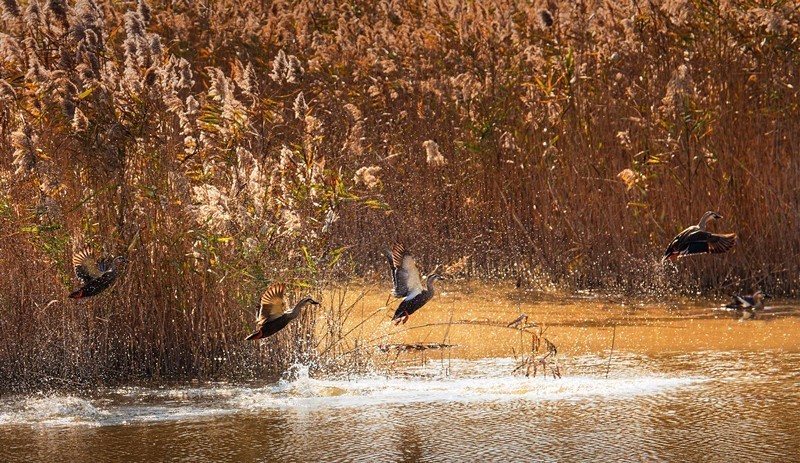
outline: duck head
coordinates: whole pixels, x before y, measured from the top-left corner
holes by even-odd
[[[698,225],[700,229],[705,229],[705,227],[706,223],[710,220],[722,219],[722,216],[717,213],[713,211],[707,211],[702,217]]]

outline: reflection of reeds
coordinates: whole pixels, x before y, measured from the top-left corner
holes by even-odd
[[[520,285],[610,287],[633,292],[695,289],[756,282],[777,294],[795,291],[800,262],[800,224],[797,220],[798,89],[791,77],[800,73],[794,38],[800,33],[798,9],[725,3],[710,15],[704,2],[598,5],[590,12],[576,2],[521,3],[507,0],[484,4],[355,2],[339,7],[302,0],[279,6],[253,1],[172,4],[167,12],[156,5],[96,1],[20,2],[0,1],[0,299],[0,377],[11,387],[32,387],[56,376],[66,381],[117,381],[125,378],[239,376],[260,374],[314,350],[282,339],[260,349],[239,342],[250,320],[254,294],[275,279],[317,287],[369,272],[383,264],[374,251],[401,236],[444,264],[470,255],[464,274],[519,278]],[[88,311],[63,302],[42,308],[69,289],[71,241],[82,235],[96,238],[116,254],[139,236],[126,275]],[[723,257],[682,263],[682,272],[665,271],[656,261],[665,242],[707,209],[719,210],[747,244]],[[339,336],[341,321],[324,320],[328,336]]]
[[[399,364],[403,353],[421,353],[421,361],[424,365],[426,361],[425,353],[430,350],[449,350],[459,346],[446,342],[452,329],[459,326],[479,326],[517,332],[522,336],[530,336],[530,349],[526,352],[513,352],[518,365],[511,373],[524,371],[527,376],[536,376],[539,370],[544,374],[551,374],[555,378],[560,378],[561,374],[557,359],[557,347],[544,336],[546,329],[540,327],[535,331],[530,329],[539,326],[535,323],[527,323],[527,316],[522,316],[511,323],[498,321],[484,320],[450,320],[446,322],[434,322],[413,326],[374,336],[374,334],[352,341],[352,349],[342,349],[337,357],[339,364],[353,365],[348,359],[368,356],[377,352],[395,355],[383,365],[391,370]],[[386,343],[387,340],[416,330],[427,329],[433,327],[445,327],[444,341],[440,342]],[[374,316],[379,310],[362,320],[357,327],[362,325]],[[338,344],[345,340],[342,336]],[[374,358],[370,365],[375,366]],[[355,328],[346,333],[352,333]]]
[[[439,350],[444,349],[450,349],[459,346],[455,344],[437,343],[401,343],[399,344],[385,344],[378,346],[379,350],[383,352],[394,351],[401,351],[405,352],[416,351]]]
[[[554,378],[561,378],[561,372],[557,357],[558,351],[556,346],[548,339],[544,335],[546,328],[540,327],[535,333],[531,333],[531,346],[529,352],[522,352],[518,357],[515,352],[518,364],[512,373],[524,372],[527,377],[531,376],[536,377],[540,370],[543,376],[547,377],[548,373]],[[524,324],[517,329],[524,330]],[[544,349],[542,353],[542,343],[544,343]]]
[[[613,327],[611,345],[608,360],[606,371],[606,377],[607,379],[610,372],[611,364],[611,363],[613,355],[616,333],[616,324],[614,324]]]

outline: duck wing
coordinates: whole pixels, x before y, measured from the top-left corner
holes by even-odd
[[[738,294],[734,294],[732,302],[731,302],[724,306],[725,308],[732,309],[740,309],[744,307],[747,303],[745,299],[742,298],[744,297]]]
[[[708,252],[713,253],[723,253],[728,251],[734,246],[737,238],[735,234],[709,234],[707,239],[708,247]]]
[[[284,314],[284,295],[286,287],[285,284],[274,284],[267,289],[262,295],[259,310],[257,316],[257,322],[263,319],[266,321],[271,321],[276,319]]]
[[[387,259],[389,265],[390,275],[391,279],[392,277],[393,284],[396,288],[396,279],[395,275],[396,265],[395,265],[393,257],[392,252],[390,252],[388,248],[384,248],[384,253]]]
[[[686,229],[676,236],[667,248],[662,261],[674,259],[694,254],[711,253],[722,253],[731,249],[735,243],[736,239],[736,234],[715,234],[702,230],[697,226],[693,226]]]
[[[97,262],[88,248],[85,248],[74,254],[72,260],[76,276],[81,280],[84,285],[85,285],[103,275],[103,271],[98,268]]]
[[[746,309],[755,306],[755,299],[751,295],[746,296],[742,296],[737,294],[735,297],[737,303],[740,308]]]
[[[424,289],[419,272],[414,259],[406,249],[402,243],[396,243],[392,248],[390,264],[393,270],[393,279],[394,285],[393,296],[399,298],[412,299],[421,293]]]

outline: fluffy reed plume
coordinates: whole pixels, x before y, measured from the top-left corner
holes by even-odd
[[[68,17],[67,19],[68,8],[65,0],[47,0],[45,8],[48,13],[49,13],[64,25],[68,25]]]
[[[19,6],[15,0],[3,0],[0,3],[0,7],[2,7],[2,18],[7,21],[10,22],[19,18],[20,16],[20,10]]]
[[[206,226],[219,233],[224,233],[230,228],[231,216],[229,206],[230,199],[216,187],[212,185],[194,186],[192,192],[195,204],[189,206],[189,212],[193,217],[197,224]]]
[[[298,58],[291,54],[288,58],[288,66],[286,70],[286,78],[287,82],[292,83],[299,83],[305,71],[304,70]]]
[[[303,92],[299,92],[294,102],[293,106],[294,114],[297,119],[304,120],[307,112],[310,110],[305,100]]]
[[[280,82],[284,79],[285,75],[285,70],[288,66],[285,52],[283,50],[279,50],[278,53],[273,61],[272,71],[269,76],[276,82]]]
[[[11,85],[6,81],[0,78],[0,100],[4,101],[5,104],[8,105],[16,98],[16,93]]]
[[[149,23],[151,18],[151,10],[147,2],[143,0],[139,0],[137,3],[137,10],[136,10],[138,14],[142,19],[144,23]]]
[[[319,146],[323,136],[325,128],[321,119],[311,115],[307,115],[304,119],[305,125],[305,130],[303,142],[306,149],[310,151],[316,150]]]
[[[12,167],[15,167],[14,175],[25,175],[33,172],[38,159],[35,147],[36,136],[30,134],[30,130],[21,129],[16,131],[11,134],[11,140],[14,147]]]
[[[26,9],[25,12],[24,18],[27,26],[33,30],[37,30],[43,23],[41,15],[41,9],[38,0],[30,0]]]
[[[238,60],[234,62],[234,75],[233,79],[242,92],[248,96],[255,97],[258,92],[258,83],[252,63],[248,63],[247,65],[244,65]]]
[[[344,107],[345,111],[349,114],[353,124],[349,132],[348,138],[344,148],[349,151],[356,156],[363,154],[364,150],[363,142],[365,138],[365,130],[363,116],[360,110],[354,104],[346,104]]]
[[[25,62],[25,53],[18,40],[10,35],[0,32],[0,55],[5,60],[12,62],[18,66],[22,66]]]
[[[370,189],[374,189],[380,185],[380,180],[377,176],[382,170],[382,168],[377,166],[366,166],[358,169],[353,178],[354,183],[363,185]]]
[[[282,229],[282,233],[287,236],[292,236],[301,231],[302,223],[300,218],[298,214],[288,209],[284,209],[281,213],[280,220],[280,225]]]
[[[427,162],[430,166],[435,167],[441,166],[446,164],[446,160],[439,150],[439,146],[435,141],[431,140],[427,140],[423,143],[423,147],[426,152],[426,158]]]
[[[89,128],[89,123],[88,119],[82,111],[78,108],[76,108],[71,124],[74,131],[77,133],[85,132]]]
[[[626,190],[631,190],[635,185],[644,186],[644,175],[637,173],[630,169],[626,168],[618,173],[617,176],[626,186]]]
[[[221,69],[212,67],[207,69],[211,82],[208,94],[211,100],[218,104],[221,111],[221,116],[223,120],[236,126],[244,126],[247,122],[247,113],[242,103],[236,98],[232,83],[225,75]],[[218,128],[233,129],[226,124],[220,124]]]
[[[288,55],[282,50],[279,51],[273,62],[272,72],[270,73],[270,77],[275,81],[279,83],[284,82],[295,84],[300,82],[300,80],[305,72],[298,58],[293,55]]]
[[[662,99],[662,108],[668,115],[685,113],[687,100],[695,96],[694,85],[687,65],[681,64],[673,73],[667,85],[665,95]]]

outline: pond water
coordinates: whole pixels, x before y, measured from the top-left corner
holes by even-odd
[[[47,394],[3,397],[0,402],[0,461],[366,461],[751,461],[768,462],[799,461],[800,434],[800,327],[793,304],[781,300],[754,319],[741,320],[734,314],[716,309],[723,301],[674,301],[669,304],[639,303],[602,296],[562,297],[471,287],[444,292],[399,328],[387,323],[388,314],[370,318],[386,297],[365,297],[353,310],[353,323],[368,319],[353,332],[363,340],[380,339],[393,343],[442,342],[457,346],[446,350],[384,354],[393,358],[393,368],[344,377],[310,377],[306,366],[298,365],[279,382],[239,384],[219,383],[177,387],[105,389],[87,395]],[[521,335],[499,325],[516,319],[521,311],[557,346],[561,378],[513,374],[525,345]],[[497,321],[497,327],[478,324]]]

